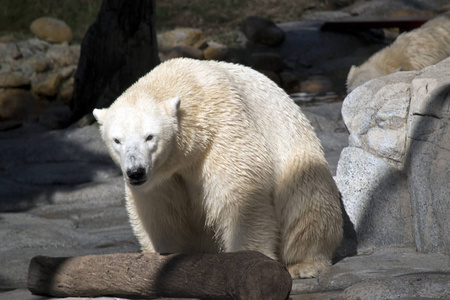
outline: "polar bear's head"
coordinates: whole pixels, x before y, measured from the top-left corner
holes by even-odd
[[[126,182],[133,186],[138,186],[152,180],[152,175],[166,160],[170,154],[177,130],[177,114],[181,100],[177,97],[161,101],[156,101],[149,96],[141,93],[123,93],[109,108],[101,109],[94,109],[93,114],[100,126],[100,131],[112,158],[120,167]]]

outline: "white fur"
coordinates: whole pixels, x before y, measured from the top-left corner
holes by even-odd
[[[446,13],[435,18],[429,21],[419,28],[412,31],[399,35],[395,41],[389,46],[376,53],[368,59],[365,63],[358,67],[352,65],[347,78],[347,92],[349,93],[355,88],[372,79],[387,75],[399,71],[407,71],[420,70],[427,66],[433,65],[450,56],[450,13]]]
[[[101,125],[101,133],[114,160],[121,167],[124,174],[128,210],[133,228],[145,252],[230,252],[244,250],[257,250],[287,265],[293,276],[312,277],[320,270],[330,265],[332,254],[342,237],[342,220],[338,191],[328,167],[320,143],[308,121],[300,110],[284,92],[265,76],[244,66],[210,61],[199,61],[188,59],[174,59],[161,64],[128,89],[107,109],[95,110],[94,115]],[[134,186],[126,171],[139,167],[145,169],[145,182]],[[150,141],[146,140],[149,135],[154,136]]]

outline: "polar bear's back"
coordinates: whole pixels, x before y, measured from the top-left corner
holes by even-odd
[[[222,63],[217,62],[211,65],[224,70],[225,74],[227,72],[241,92],[245,93],[245,104],[252,114],[262,135],[264,135],[273,148],[276,148],[275,153],[279,154],[281,153],[305,151],[310,155],[318,151],[322,155],[320,144],[309,121],[289,96],[276,84],[264,75],[250,68],[234,64]]]
[[[279,137],[283,140],[304,136],[305,130],[309,133],[312,128],[309,122],[299,108],[282,89],[271,80],[262,74],[250,68],[240,65],[229,63],[213,61],[204,61],[183,58],[170,60],[160,65],[138,82],[147,85],[147,90],[151,90],[154,97],[159,101],[177,96],[181,97],[181,107],[195,114],[200,118],[203,112],[209,115],[204,117],[214,122],[207,122],[209,126],[214,126],[222,121],[218,117],[227,118],[224,114],[229,113],[233,110],[241,110],[250,115],[252,120],[257,124],[257,130],[264,134],[268,134],[273,139]],[[215,116],[216,113],[222,113],[222,116]],[[228,106],[230,111],[224,112]]]

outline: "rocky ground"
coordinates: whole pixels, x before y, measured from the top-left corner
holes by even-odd
[[[0,300],[43,300],[49,297],[34,296],[25,288],[30,259],[36,255],[57,256],[73,256],[138,251],[138,244],[131,231],[124,206],[123,184],[120,172],[108,156],[95,124],[80,128],[75,125],[61,130],[50,130],[48,124],[55,124],[69,114],[67,106],[51,105],[40,117],[40,122],[25,123],[18,128],[0,132],[0,267]],[[379,230],[381,239],[375,240],[365,235],[356,255],[338,261],[316,279],[294,280],[290,299],[450,299],[450,258],[444,251],[425,251],[429,248],[422,249],[406,238],[393,247],[392,237],[389,233],[399,229],[388,226],[401,223],[412,215],[404,206],[390,209],[391,189],[386,189],[382,200],[389,214],[371,220],[378,220],[374,226],[370,223],[370,235]],[[289,41],[278,50],[291,67],[310,79],[311,84],[322,83],[324,74],[331,87],[341,84],[350,64],[366,57],[377,48],[359,37],[338,33],[319,33],[320,24],[315,20],[280,25]],[[343,176],[339,181],[346,193],[354,187],[365,197],[364,168],[369,164],[357,156],[344,156],[347,167],[344,173],[339,161],[342,150],[348,146],[349,134],[341,116],[342,102],[317,96],[314,101],[299,100],[299,104],[313,124],[322,143],[332,172],[336,174],[339,162]],[[370,86],[363,93],[373,95],[373,107],[378,107],[375,115],[370,106],[359,106],[355,100],[348,101],[346,106],[358,111],[354,120],[374,118],[379,122],[381,113],[388,121],[391,115],[398,122],[398,109],[394,106],[379,104],[376,99],[392,96],[388,93],[398,87],[396,80],[377,81],[371,91]],[[360,153],[359,147],[373,155],[377,150],[374,146],[388,144],[369,140],[370,135],[359,134],[358,124],[346,121],[353,132],[350,147],[342,153]],[[386,11],[389,1],[361,1],[359,6],[353,6],[342,12],[323,13],[322,18],[329,18],[343,13],[369,15],[378,11]],[[438,243],[440,234],[447,232],[445,215],[435,226],[433,215],[423,217],[427,224],[433,224],[433,231],[425,228],[420,239],[428,241],[427,233],[432,233],[431,246],[446,248]],[[415,82],[419,87],[424,76],[405,74],[407,78],[419,76]],[[402,99],[407,99],[410,88],[399,90]],[[418,202],[417,209],[429,214],[429,209]],[[438,6],[438,1],[425,1],[423,7],[430,9],[431,2]],[[404,9],[404,1],[390,1],[399,7]],[[364,215],[377,216],[379,212],[374,209]],[[67,66],[53,64],[51,59],[48,66],[62,68]],[[449,116],[442,114],[436,119],[447,120]],[[359,204],[352,203],[352,209],[358,210]],[[45,45],[45,49],[55,49],[53,45]],[[434,142],[444,150],[449,147]],[[434,77],[443,74],[433,70]],[[378,90],[383,90],[383,97],[379,97]],[[433,128],[445,128],[440,123]],[[449,137],[443,133],[437,139]],[[449,101],[444,97],[442,107]],[[110,296],[96,299],[115,299]],[[359,186],[347,184],[357,181]]]

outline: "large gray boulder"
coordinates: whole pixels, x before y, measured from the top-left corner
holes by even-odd
[[[356,89],[344,100],[342,111],[344,121],[350,133],[349,146],[343,150],[338,164],[336,180],[341,191],[346,209],[357,231],[360,251],[369,248],[384,246],[391,247],[414,247],[421,252],[435,252],[450,253],[450,188],[450,58],[436,65],[414,72],[400,72],[373,80]]]

